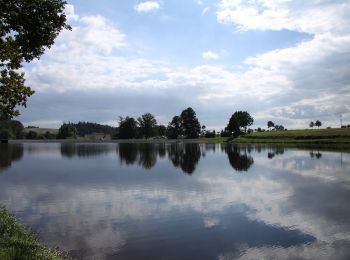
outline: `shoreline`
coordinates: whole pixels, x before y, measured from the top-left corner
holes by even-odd
[[[270,138],[250,138],[240,137],[236,138],[222,137],[217,137],[213,138],[184,139],[126,139],[104,140],[95,141],[91,140],[67,139],[49,139],[29,140],[25,139],[17,140],[9,140],[8,144],[43,143],[41,144],[50,143],[77,144],[117,144],[121,143],[144,144],[163,144],[186,143],[211,144],[231,144],[244,145],[242,144],[251,145],[267,145],[290,146],[296,147],[325,148],[333,149],[350,150],[350,138],[338,138],[316,139],[306,139]]]
[[[93,140],[71,139],[34,139],[28,140],[30,139],[24,139],[10,140],[7,142],[11,144],[30,143],[182,143],[180,142],[189,143],[206,143],[208,139],[203,139],[197,138],[199,139],[126,139],[104,140]]]

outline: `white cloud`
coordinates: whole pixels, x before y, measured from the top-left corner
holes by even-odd
[[[196,0],[196,3],[199,5],[203,5],[203,1],[201,0]]]
[[[47,173],[37,171],[35,179],[28,177],[24,185],[10,186],[0,182],[1,198],[6,201],[13,211],[20,212],[30,208],[33,212],[32,223],[39,223],[45,215],[55,216],[65,214],[70,217],[64,218],[51,218],[56,225],[44,226],[55,233],[63,235],[72,240],[66,241],[65,247],[71,248],[77,244],[71,242],[77,234],[84,234],[83,238],[90,238],[102,217],[106,223],[91,239],[101,238],[102,242],[97,244],[103,248],[111,246],[110,238],[113,238],[122,245],[129,235],[127,230],[122,229],[113,236],[102,235],[112,227],[108,224],[122,223],[130,220],[142,222],[157,215],[158,219],[166,218],[175,212],[185,213],[188,209],[202,219],[204,227],[226,226],[226,211],[242,204],[250,210],[240,212],[244,213],[246,218],[267,227],[282,228],[286,231],[293,230],[300,234],[309,235],[315,238],[315,242],[288,247],[252,247],[243,249],[242,259],[254,259],[254,255],[261,259],[279,258],[277,259],[311,258],[317,248],[322,249],[322,254],[326,259],[334,253],[334,246],[342,241],[347,243],[338,245],[337,253],[348,252],[349,234],[349,223],[344,218],[349,212],[346,202],[349,192],[349,156],[344,156],[344,164],[330,166],[329,162],[338,160],[339,153],[323,153],[322,160],[307,160],[310,151],[289,150],[271,160],[266,160],[268,150],[263,149],[258,153],[253,150],[254,164],[247,175],[238,174],[227,164],[223,164],[221,169],[213,178],[213,172],[218,171],[213,164],[207,163],[199,163],[196,172],[190,179],[186,179],[187,186],[183,189],[178,188],[182,175],[175,171],[168,171],[174,175],[172,180],[162,179],[158,182],[145,182],[142,189],[136,184],[117,185],[120,182],[111,182],[107,171],[96,179],[88,174],[84,181],[78,182],[79,175],[65,183],[50,188],[46,182]],[[51,154],[56,152],[55,156],[61,156],[59,143],[57,147],[39,147],[35,154],[41,153]],[[105,148],[109,158],[116,164],[116,145],[112,144]],[[55,204],[39,199],[48,194],[55,198]],[[52,170],[50,181],[63,173]],[[210,159],[219,159],[227,155],[218,153]],[[136,163],[132,172],[141,174]],[[231,260],[229,253],[223,252],[222,257]],[[33,147],[24,146],[31,151],[27,156],[33,156]],[[170,161],[165,158],[159,163],[164,166]],[[162,201],[160,208],[158,201]]]
[[[152,1],[148,1],[146,2],[142,2],[134,6],[134,8],[137,12],[141,13],[142,12],[148,12],[159,9],[160,8],[160,4],[157,2]]]
[[[64,11],[68,20],[71,21],[73,20],[74,21],[79,19],[79,17],[75,12],[74,6],[70,4],[66,4],[65,7],[65,11]]]
[[[211,9],[209,7],[205,7],[202,11],[202,15],[204,15]]]
[[[343,10],[348,10],[350,3],[342,3],[342,11],[337,1],[332,5],[326,1],[291,6],[291,2],[271,1],[248,6],[255,9],[256,14],[251,17],[252,21],[227,14],[247,7],[247,1],[232,1],[227,0],[219,2],[218,21],[229,23],[243,31],[248,30],[263,29],[278,30],[284,28],[313,33],[313,38],[288,48],[274,50],[250,57],[245,60],[246,69],[237,71],[220,66],[175,67],[169,64],[155,60],[143,59],[134,47],[129,45],[126,35],[115,25],[102,16],[79,16],[74,13],[74,6],[69,7],[69,16],[74,17],[73,30],[61,33],[55,44],[41,59],[25,69],[28,83],[37,91],[36,96],[45,93],[59,92],[68,95],[72,92],[105,94],[107,100],[112,96],[133,100],[135,96],[149,95],[139,104],[157,104],[154,100],[161,100],[168,106],[176,109],[165,114],[164,109],[155,109],[155,115],[162,118],[169,118],[180,110],[182,105],[190,105],[207,114],[201,115],[207,127],[224,125],[230,113],[235,109],[249,110],[257,120],[257,126],[265,126],[267,120],[274,118],[289,128],[308,126],[308,121],[319,119],[323,121],[325,126],[339,125],[339,113],[343,114],[344,122],[350,121],[350,108],[347,101],[350,97],[350,75],[347,69],[350,65],[350,33],[346,26],[350,21]],[[55,118],[63,114],[57,110],[67,108],[56,106],[57,111],[43,119],[41,113],[32,113],[30,105],[23,113],[25,122]],[[129,112],[125,106],[121,107],[115,102],[115,106],[106,108],[101,104],[96,105],[100,112],[107,110],[111,114],[124,115]],[[219,54],[209,50],[202,54],[202,58],[208,60],[216,60],[220,58]],[[277,16],[271,21],[262,14],[271,9],[279,11],[281,17]],[[78,102],[80,106],[91,107],[97,100],[85,100]],[[318,15],[321,11],[327,19],[327,26],[315,26],[324,22]],[[287,18],[293,26],[282,21]],[[208,116],[212,112],[215,122]],[[107,122],[115,118],[100,119]],[[223,116],[218,120],[217,113]],[[68,101],[70,107],[74,102]],[[310,18],[310,24],[305,23]]]
[[[215,53],[211,51],[207,51],[207,52],[202,53],[202,57],[207,60],[215,60],[219,59],[219,54]]]
[[[274,0],[270,1],[254,0],[250,1],[236,0],[220,0],[217,16],[219,22],[235,24],[239,30],[279,30],[286,29],[294,31],[304,32],[316,34],[325,33],[332,31],[339,33],[349,32],[348,26],[350,7],[348,1],[316,0],[304,2],[305,1],[296,1]]]
[[[265,109],[265,118],[271,111],[271,117],[278,117],[285,122],[291,124],[295,127],[306,126],[307,117],[313,119],[321,117],[331,124],[337,124],[339,114],[343,112],[350,121],[350,109],[346,101],[350,96],[350,74],[346,69],[350,64],[350,31],[348,25],[350,21],[350,3],[346,1],[310,1],[304,2],[276,0],[272,1],[265,1],[255,0],[251,1],[229,0],[221,0],[218,7],[217,18],[219,22],[233,25],[238,31],[261,30],[287,30],[308,33],[313,36],[311,40],[303,42],[292,47],[270,51],[254,57],[247,58],[245,62],[251,68],[242,74],[255,85],[256,89],[264,89],[263,85],[272,79],[269,84],[274,91],[268,99],[273,107]],[[273,79],[279,78],[278,83]]]

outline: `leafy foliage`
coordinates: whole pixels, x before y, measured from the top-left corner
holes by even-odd
[[[45,48],[49,48],[53,45],[54,41],[62,29],[70,29],[70,26],[66,24],[66,16],[64,12],[66,1],[62,0],[8,0],[1,1],[0,18],[0,114],[8,118],[19,115],[19,111],[15,109],[17,105],[26,107],[27,98],[35,92],[31,88],[25,85],[24,73],[17,72],[23,62],[29,62],[36,58],[38,58],[44,53]]]
[[[58,139],[75,138],[77,134],[77,130],[74,124],[70,123],[64,123],[59,129],[57,137]]]
[[[157,125],[155,128],[156,135],[162,137],[166,135],[167,128],[165,127],[167,126],[161,125]]]
[[[37,132],[33,131],[29,131],[26,136],[27,139],[37,139],[38,135]]]
[[[322,127],[322,122],[318,120],[316,120],[315,125],[316,126],[319,128],[321,125]]]
[[[53,260],[57,259],[67,259],[67,256],[62,253],[58,251],[47,248],[39,243],[35,235],[28,229],[19,223],[17,221],[14,216],[8,213],[4,208],[0,208],[0,259],[49,259]]]
[[[209,131],[204,132],[206,133],[204,134],[205,138],[212,138],[216,137],[216,133],[215,130],[211,131],[207,130]]]
[[[286,128],[282,125],[275,125],[275,130],[280,131],[284,131],[285,129]]]
[[[182,126],[182,122],[180,117],[178,116],[174,116],[168,126],[167,131],[167,137],[170,139],[175,139],[179,136],[183,134]]]
[[[140,133],[141,136],[144,137],[148,138],[154,136],[155,132],[155,128],[157,124],[157,122],[153,115],[149,113],[146,113],[137,119],[138,121],[138,122]]]
[[[121,139],[129,139],[136,138],[138,134],[137,123],[137,121],[132,117],[128,117],[128,116],[124,119],[125,118],[120,118],[119,127],[119,133],[118,137]]]
[[[254,120],[251,116],[247,111],[236,111],[231,117],[227,126],[227,130],[231,131],[229,132],[239,133],[241,132],[241,128],[243,128],[245,133],[247,128],[247,127],[252,125],[254,121]]]
[[[13,137],[17,139],[21,139],[23,136],[23,131],[24,127],[23,127],[22,123],[16,120],[6,120],[2,119],[4,120],[0,120],[0,129],[9,131],[11,137]]]
[[[10,139],[11,135],[11,132],[7,129],[4,129],[0,130],[0,140],[6,140]]]
[[[182,135],[183,135],[187,138],[198,138],[201,132],[201,126],[196,116],[196,114],[194,110],[190,107],[186,108],[188,109],[183,110],[180,116],[174,116],[172,120],[169,124],[167,128],[167,137],[171,139],[175,139]]]
[[[196,116],[196,114],[194,110],[190,107],[186,108],[188,109],[183,110],[180,116],[181,117],[182,127],[184,135],[188,138],[198,138],[199,135],[201,131],[201,126]]]
[[[272,121],[268,121],[267,124],[268,128],[271,128],[275,126],[275,125]]]
[[[87,122],[78,122],[77,124],[73,124],[77,130],[77,132],[79,136],[83,136],[87,134],[98,133],[111,134],[109,135],[114,136],[116,132],[116,129],[113,127],[107,125],[103,125],[95,123]]]

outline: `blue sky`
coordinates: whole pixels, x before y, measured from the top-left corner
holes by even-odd
[[[350,124],[350,107],[348,103],[350,95],[350,76],[347,68],[350,62],[350,33],[347,25],[350,21],[350,3],[346,1],[288,1],[276,0],[270,1],[254,0],[250,1],[230,0],[213,1],[185,0],[142,1],[113,1],[109,0],[95,1],[71,0],[65,9],[74,30],[62,32],[53,47],[45,53],[41,59],[25,66],[27,82],[37,93],[29,100],[28,109],[22,109],[21,121],[27,124],[49,127],[57,127],[64,121],[90,121],[117,125],[118,116],[132,116],[137,117],[146,112],[152,112],[161,124],[167,124],[173,116],[189,106],[194,108],[201,123],[212,129],[222,129],[235,110],[248,110],[255,119],[254,127],[265,127],[267,121],[272,120],[289,128],[307,127],[309,121],[319,119],[327,126],[338,126],[340,113]]]

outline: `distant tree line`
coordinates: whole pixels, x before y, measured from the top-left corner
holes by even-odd
[[[311,121],[309,124],[309,127],[313,129],[314,126],[315,128],[315,126],[319,128],[321,125],[322,127],[322,122],[318,120],[314,121],[316,122]]]
[[[283,131],[287,130],[283,125],[279,125],[274,123],[275,122],[269,121],[268,120],[267,125],[269,130]]]
[[[24,133],[23,126],[19,121],[11,120],[0,120],[0,137],[3,139],[10,139],[15,138],[20,139],[24,138],[31,139],[62,139],[82,137],[88,134],[99,133],[107,134],[116,139],[151,138],[167,138],[171,139],[184,138],[191,138],[206,137],[208,138],[217,136],[215,130],[206,130],[205,125],[201,125],[194,110],[189,106],[179,114],[174,116],[167,126],[158,123],[154,115],[150,113],[146,113],[137,118],[128,116],[119,118],[118,127],[114,127],[90,122],[64,123],[59,128],[57,135],[49,131],[41,134],[40,128],[33,126],[28,127]],[[247,129],[254,121],[250,114],[246,111],[236,111],[231,117],[224,131],[221,131],[221,136],[237,136],[243,133],[247,133]]]

